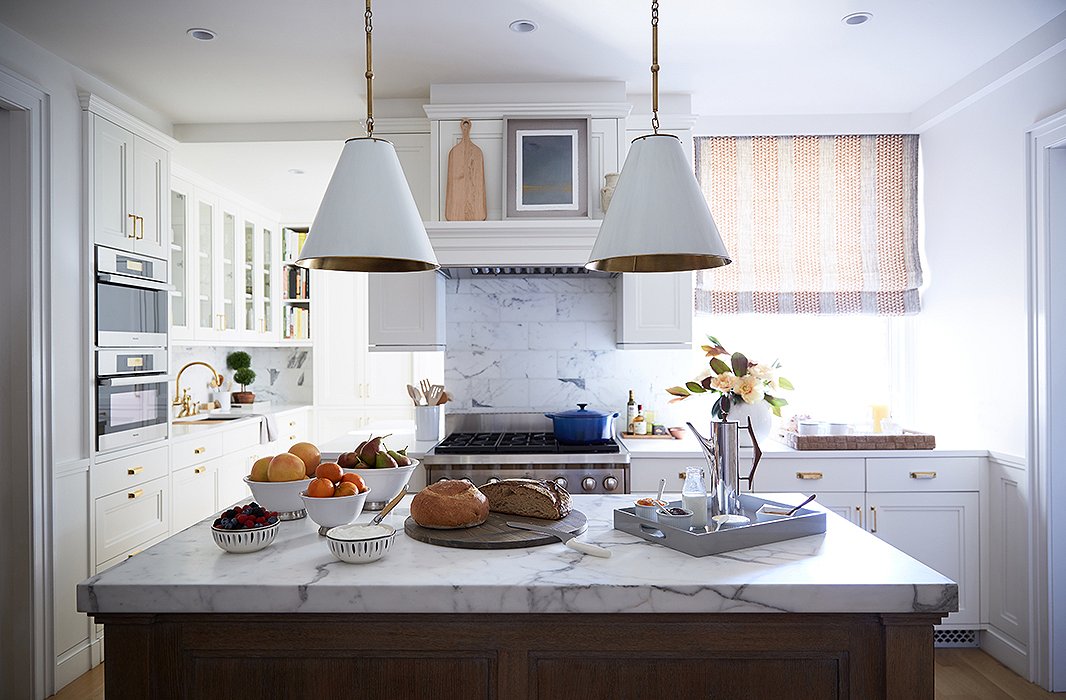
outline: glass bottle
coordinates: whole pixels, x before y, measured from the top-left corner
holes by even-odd
[[[638,404],[637,413],[633,420],[633,434],[638,435],[643,435],[647,434],[647,426],[645,418],[643,414],[643,406]]]
[[[705,527],[707,523],[708,495],[703,468],[689,465],[686,469],[685,481],[682,490],[682,506],[693,513],[692,522],[693,527]]]
[[[637,409],[634,397],[634,392],[631,388],[629,391],[629,398],[627,403],[626,420],[626,427],[625,432],[632,434],[634,431],[633,421],[637,414]]]

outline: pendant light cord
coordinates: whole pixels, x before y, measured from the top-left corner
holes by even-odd
[[[366,128],[368,137],[372,137],[374,125],[373,110],[373,85],[372,54],[372,17],[371,0],[366,0],[365,19],[366,54],[366,67],[365,76],[367,85],[366,88],[366,103],[367,111]]]
[[[658,106],[658,74],[659,70],[658,57],[658,40],[659,6],[658,0],[653,0],[651,7],[652,45],[652,61],[651,65],[652,85],[652,119],[651,124],[653,129],[653,133],[657,134],[659,129]]]

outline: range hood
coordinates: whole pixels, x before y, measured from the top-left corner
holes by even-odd
[[[425,222],[425,226],[435,253],[442,268],[479,270],[478,274],[583,274],[602,221],[595,219],[551,220],[510,220]]]
[[[474,266],[470,267],[452,267],[442,268],[442,272],[451,279],[474,279],[478,278],[510,276],[523,277],[580,276],[591,276],[607,278],[616,276],[616,273],[611,273],[589,270],[582,266]]]

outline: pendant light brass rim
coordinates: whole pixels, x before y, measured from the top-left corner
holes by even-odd
[[[300,267],[311,269],[334,271],[383,272],[419,272],[439,270],[441,265],[422,260],[365,256],[323,256],[319,257],[298,259],[295,264]]]
[[[666,133],[651,133],[649,134],[645,134],[637,137],[632,140],[631,143],[635,143],[637,141],[650,138],[659,137],[666,137],[673,138],[680,141],[680,137],[674,134]]]
[[[585,266],[587,269],[605,272],[622,273],[643,273],[688,271],[704,269],[711,269],[731,264],[731,258],[717,255],[694,253],[658,253],[620,256],[589,261]]]
[[[392,141],[384,138],[373,136],[363,136],[361,137],[353,137],[346,140],[345,143],[346,144],[353,141],[361,141],[365,140],[370,141],[378,141],[392,145],[394,145]]]

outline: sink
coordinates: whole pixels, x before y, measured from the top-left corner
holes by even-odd
[[[208,425],[221,422],[240,420],[251,417],[253,414],[245,414],[241,415],[235,414],[206,414],[202,415],[193,416],[172,420],[173,424],[190,425]]]

